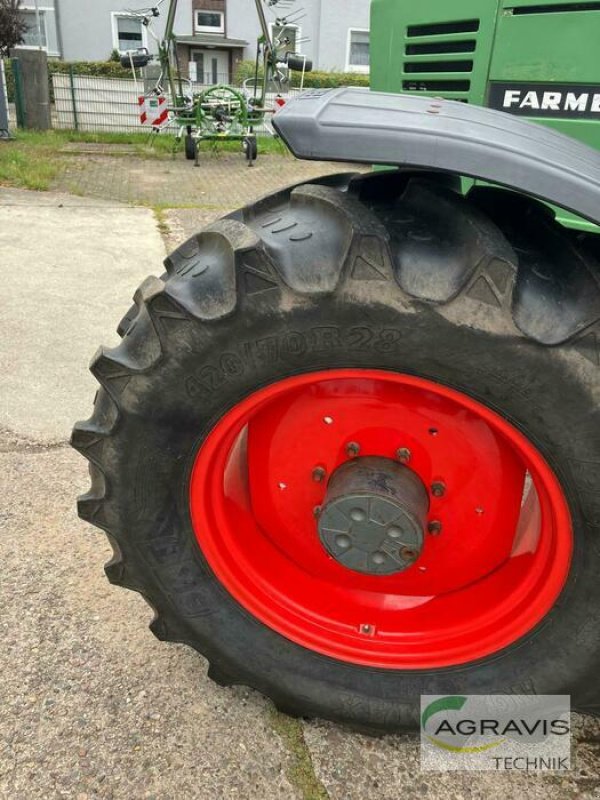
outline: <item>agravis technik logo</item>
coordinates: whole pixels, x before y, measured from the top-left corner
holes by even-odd
[[[557,771],[570,769],[570,698],[564,696],[490,695],[449,695],[445,696],[423,696],[421,707],[421,764],[423,769],[438,770],[482,770]]]

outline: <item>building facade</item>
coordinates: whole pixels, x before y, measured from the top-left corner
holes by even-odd
[[[232,26],[231,5],[227,0],[191,0],[191,30],[186,34],[176,26],[177,50],[180,66],[190,79],[205,84],[228,83],[233,79],[237,64],[245,58],[250,40],[244,37],[250,32],[247,28],[242,31],[240,36],[232,36],[230,30]]]
[[[136,10],[147,9],[153,0],[23,0],[22,12],[27,24],[24,46],[45,48],[49,56],[71,61],[106,61],[116,49],[120,53],[145,47],[154,53],[158,52],[155,37],[163,37],[168,4],[163,3],[160,16],[148,27],[144,26]],[[175,25],[178,59],[183,72],[193,80],[208,84],[232,81],[237,63],[243,59],[254,59],[260,30],[254,0],[180,0]],[[369,72],[369,0],[297,0],[292,4],[285,2],[285,11],[266,7],[272,32],[287,42],[286,49],[304,54],[313,61],[315,70]],[[287,15],[288,22],[283,28],[278,15]]]
[[[295,0],[294,5],[286,4],[286,13],[291,23],[286,28],[286,38],[290,39],[296,52],[304,54],[313,61],[314,69],[328,71],[369,72],[369,40],[370,0]],[[227,0],[229,21],[228,35],[245,38],[250,42],[245,51],[245,58],[255,58],[258,32],[258,21],[253,0]],[[275,13],[266,13],[274,32],[280,30],[276,24]]]

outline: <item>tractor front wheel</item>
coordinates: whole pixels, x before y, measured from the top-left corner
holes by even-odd
[[[156,610],[152,631],[162,640],[189,643],[209,660],[209,675],[219,683],[252,685],[291,714],[323,717],[375,733],[417,726],[420,694],[570,694],[575,709],[599,709],[600,631],[600,461],[599,268],[588,242],[559,226],[544,206],[501,189],[475,189],[467,199],[434,177],[384,172],[366,177],[340,175],[280,192],[209,227],[170,255],[164,278],[148,278],[135,295],[135,310],[122,322],[120,347],[98,352],[91,369],[101,384],[92,419],[75,427],[73,443],[91,462],[92,487],[79,503],[80,516],[107,531],[116,555],[105,569],[111,582],[140,592]]]

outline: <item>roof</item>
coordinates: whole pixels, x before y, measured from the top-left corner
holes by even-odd
[[[244,48],[249,44],[246,40],[228,38],[214,34],[208,34],[184,35],[178,35],[174,37],[178,43],[202,47],[217,48]]]

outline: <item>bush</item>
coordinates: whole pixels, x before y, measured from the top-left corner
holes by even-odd
[[[304,83],[304,88],[336,88],[346,86],[360,86],[369,87],[370,79],[368,74],[350,72],[352,73],[315,71],[305,74]],[[247,60],[239,62],[234,79],[235,83],[241,85],[245,80],[254,79],[256,66],[254,61]],[[291,87],[299,87],[301,83],[301,73],[291,72]],[[259,70],[259,79],[262,80],[264,74],[261,66]]]
[[[112,61],[92,62],[69,62],[57,60],[50,60],[48,63],[50,74],[55,73],[68,74],[72,68],[74,74],[88,76],[112,78],[131,78],[131,70],[123,68],[119,62]]]

